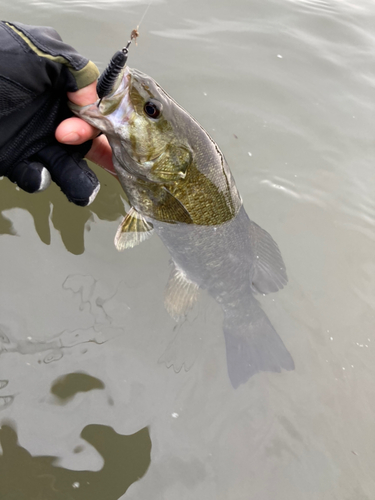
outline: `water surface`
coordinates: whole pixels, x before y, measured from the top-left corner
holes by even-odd
[[[375,253],[374,100],[375,8],[373,2],[320,0],[204,2],[193,1],[155,2],[141,24],[138,47],[132,47],[129,64],[151,75],[206,128],[222,149],[232,170],[250,218],[269,232],[281,247],[290,282],[282,291],[261,298],[260,302],[294,359],[295,371],[256,374],[234,391],[228,378],[220,307],[205,293],[186,321],[176,325],[163,306],[163,291],[169,275],[169,253],[156,236],[132,250],[118,254],[113,245],[114,234],[124,212],[121,188],[113,178],[96,168],[103,187],[92,207],[81,208],[70,205],[55,186],[33,197],[19,191],[5,179],[0,182],[0,245],[3,262],[1,267],[0,368],[1,475],[0,498],[90,499],[95,498],[214,500],[292,500],[373,500],[375,493],[374,464],[374,333]],[[3,20],[54,26],[64,39],[103,68],[113,53],[124,45],[145,11],[148,3],[120,1],[77,1],[37,2],[1,2]]]

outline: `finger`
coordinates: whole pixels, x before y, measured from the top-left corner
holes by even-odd
[[[80,144],[97,136],[99,131],[79,118],[70,118],[60,123],[56,130],[55,135],[56,138],[59,142],[67,144]],[[96,91],[96,81],[91,84],[75,92],[68,92],[67,96],[70,101],[80,106],[84,106],[95,102],[98,98]]]
[[[50,174],[43,164],[35,161],[23,160],[25,161],[20,162],[13,167],[8,177],[11,181],[17,184],[20,188],[29,193],[33,193],[45,190],[49,185],[51,181],[51,178]]]
[[[107,139],[104,135],[102,135],[94,140],[91,148],[87,154],[86,153],[86,158],[98,165],[112,174],[117,176],[113,163],[112,158],[112,151]]]
[[[55,136],[58,141],[62,143],[69,144],[81,144],[86,141],[94,138],[98,136],[99,131],[81,119],[77,117],[72,117],[65,120],[59,124],[55,132]]]
[[[96,86],[97,82],[96,81],[91,84],[75,92],[68,92],[67,95],[69,100],[74,103],[80,106],[83,106],[94,103],[98,98],[96,90]]]
[[[47,146],[38,152],[37,156],[48,169],[54,182],[58,185],[70,201],[81,206],[87,206],[94,200],[100,188],[99,182],[96,176],[89,168],[79,152],[68,153],[63,147],[56,143]]]

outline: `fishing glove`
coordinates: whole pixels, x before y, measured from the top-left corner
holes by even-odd
[[[92,140],[78,146],[60,144],[55,138],[55,131],[59,123],[68,117],[73,116],[67,105],[67,92],[74,92],[92,83],[97,79],[99,72],[95,65],[80,55],[71,47],[63,42],[55,30],[48,27],[29,26],[19,23],[0,22],[0,176],[6,176],[24,190],[31,193],[43,190],[49,185],[51,179],[58,184],[69,200],[84,207],[93,201],[99,189],[99,181],[83,159],[91,147]]]

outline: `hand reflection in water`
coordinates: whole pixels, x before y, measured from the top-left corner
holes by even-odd
[[[95,215],[103,220],[115,221],[125,212],[120,194],[121,190],[116,180],[104,172],[101,168],[92,166],[101,184],[100,196],[88,207],[80,207],[68,202],[56,186],[52,185],[46,191],[36,194],[30,194],[17,190],[16,186],[6,179],[0,180],[0,234],[17,234],[12,222],[4,212],[16,208],[21,208],[29,212],[33,217],[36,231],[43,242],[49,246],[51,239],[49,218],[53,225],[60,233],[65,246],[69,252],[78,255],[84,252],[84,232],[87,222]]]
[[[66,198],[60,193],[54,184],[46,191],[31,195],[18,189],[14,184],[5,179],[0,182],[0,234],[17,234],[11,222],[4,212],[13,208],[22,208],[29,212],[33,217],[36,230],[41,240],[48,245],[51,239],[49,220],[50,215],[54,226],[60,233],[63,241],[68,251],[74,254],[82,254],[84,250],[84,232],[85,226],[94,213],[101,219],[114,221],[124,214],[123,203],[119,194],[120,190],[117,186],[117,182],[104,173],[101,168],[93,167],[102,187],[100,198],[88,207],[78,207],[71,203],[67,203]],[[113,172],[112,152],[107,140],[104,136],[97,137],[98,131],[77,117],[72,117],[64,120],[59,124],[55,132],[57,141],[64,144],[75,146],[80,145],[94,138],[91,148],[85,157],[100,166],[105,170]],[[75,92],[68,92],[66,97],[76,104],[83,105],[91,103],[97,99],[95,82]],[[78,179],[79,173],[75,172],[72,184]],[[71,137],[76,136],[73,142]],[[51,204],[53,207],[51,215]]]
[[[20,499],[34,500],[42,498],[46,500],[116,500],[122,496],[131,485],[146,473],[150,463],[150,457],[151,443],[148,428],[144,428],[132,435],[118,435],[110,426],[89,424],[82,430],[81,437],[95,448],[100,454],[105,462],[102,469],[98,471],[76,471],[67,469],[54,465],[56,458],[49,456],[33,456],[17,442],[17,434],[13,424],[8,422],[0,427],[0,443],[3,453],[0,457],[0,496],[1,500]]]

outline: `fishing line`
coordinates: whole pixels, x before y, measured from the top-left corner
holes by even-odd
[[[137,27],[137,31],[139,29],[139,25],[140,26],[148,11],[148,10],[153,2],[153,0],[150,0],[150,1],[147,7],[146,8],[146,9]]]

